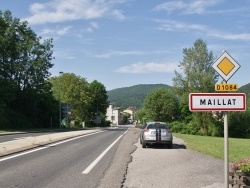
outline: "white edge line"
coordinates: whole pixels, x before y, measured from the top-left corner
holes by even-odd
[[[126,131],[120,136],[107,148],[90,164],[82,173],[83,174],[88,174],[95,166],[102,158],[113,146],[114,144],[115,146],[116,142],[118,142],[121,137],[125,134],[126,134],[128,130]]]
[[[88,136],[102,132],[105,132],[103,131],[100,131],[96,132],[80,136],[69,139],[62,141],[52,144],[50,144],[45,146],[39,147],[41,148],[33,149],[28,151],[13,155],[14,156],[5,157],[1,159],[0,158],[0,162],[10,159],[18,157],[24,155],[34,152],[44,149],[54,146],[67,142],[80,138]]]

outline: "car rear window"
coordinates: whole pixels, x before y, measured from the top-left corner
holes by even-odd
[[[159,128],[164,129],[168,129],[168,126],[165,124],[149,124],[147,127],[147,129],[154,129]]]

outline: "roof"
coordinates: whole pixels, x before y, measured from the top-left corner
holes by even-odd
[[[151,122],[146,122],[146,124],[156,124],[154,123],[166,124],[165,122],[157,121],[149,121]]]

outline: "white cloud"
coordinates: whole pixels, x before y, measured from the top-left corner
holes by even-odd
[[[203,25],[187,23],[174,21],[172,20],[163,20],[157,19],[159,20],[153,20],[156,22],[160,24],[160,25],[157,29],[161,30],[172,31],[178,31],[182,32],[192,30],[206,31],[208,29],[207,27]]]
[[[140,55],[145,54],[145,52],[139,51],[111,51],[101,54],[96,54],[95,57],[102,58],[110,58],[112,56],[118,56],[133,55]]]
[[[117,19],[124,19],[124,16],[121,11],[115,10],[114,6],[121,3],[123,3],[126,1],[118,0],[99,0],[95,1],[91,0],[53,0],[48,3],[35,3],[30,6],[30,11],[32,15],[30,17],[24,18],[31,24],[35,24],[56,23],[61,22],[81,19],[85,19],[85,20],[98,18],[109,15],[116,16]]]
[[[171,1],[173,2],[168,2],[161,4],[157,5],[155,8],[155,10],[164,10],[168,12],[169,13],[170,13],[175,10],[185,9],[184,8],[186,7],[186,3],[182,1]]]
[[[57,27],[54,29],[47,28],[43,29],[43,30],[40,34],[40,35],[47,36],[62,36],[67,34],[67,32],[68,34],[71,28],[71,26],[67,26],[65,27],[61,27],[63,28]]]
[[[158,54],[165,54],[170,52],[169,49],[160,49],[162,50],[148,51],[133,50],[131,51],[119,51],[111,50],[107,52],[103,53],[93,55],[98,58],[111,58],[113,56],[119,56],[136,55],[141,55]]]
[[[75,59],[77,58],[75,52],[70,49],[61,49],[63,50],[58,50],[54,52],[54,56],[58,58],[56,59],[71,60]]]
[[[96,29],[100,27],[99,26],[96,22],[92,22],[90,23],[91,27]]]
[[[164,10],[168,12],[168,13],[172,13],[174,11],[181,11],[182,14],[202,14],[206,12],[206,9],[217,4],[221,2],[221,0],[196,0],[188,1],[189,2],[182,0],[177,1],[172,1],[160,4],[155,7],[155,10]]]
[[[83,30],[84,33],[84,31],[89,32],[93,32],[94,29],[98,29],[99,27],[99,26],[96,22],[92,22],[91,21],[90,26]]]
[[[159,20],[154,20],[155,22],[161,24],[156,28],[159,30],[167,31],[184,32],[197,31],[202,32],[207,36],[213,37],[230,40],[250,40],[250,33],[229,33],[222,31],[216,30],[208,27],[204,25],[195,24],[180,22],[175,21],[171,20],[163,20],[157,19]]]
[[[232,40],[241,40],[245,41],[245,40],[249,41],[250,39],[250,33],[237,33],[239,34],[235,33],[236,34],[222,32],[218,31],[211,31],[206,34],[209,36],[216,37],[218,38]]]
[[[123,19],[124,21],[125,17],[122,12],[123,11],[117,10],[113,10],[111,14],[112,14],[113,17],[117,19],[122,21]]]
[[[164,73],[173,73],[178,67],[177,63],[162,63],[154,62],[144,63],[140,62],[138,63],[137,63],[126,66],[121,67],[116,70],[115,71],[115,72],[126,73],[149,73],[153,72]]]

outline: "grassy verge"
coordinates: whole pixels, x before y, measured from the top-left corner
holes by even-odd
[[[190,135],[175,133],[172,134],[176,137],[184,140],[187,147],[191,149],[217,158],[224,159],[224,138],[218,137],[200,136],[194,135]],[[245,158],[250,157],[250,139],[243,139],[229,138],[229,161],[231,162],[235,162],[241,160]]]

